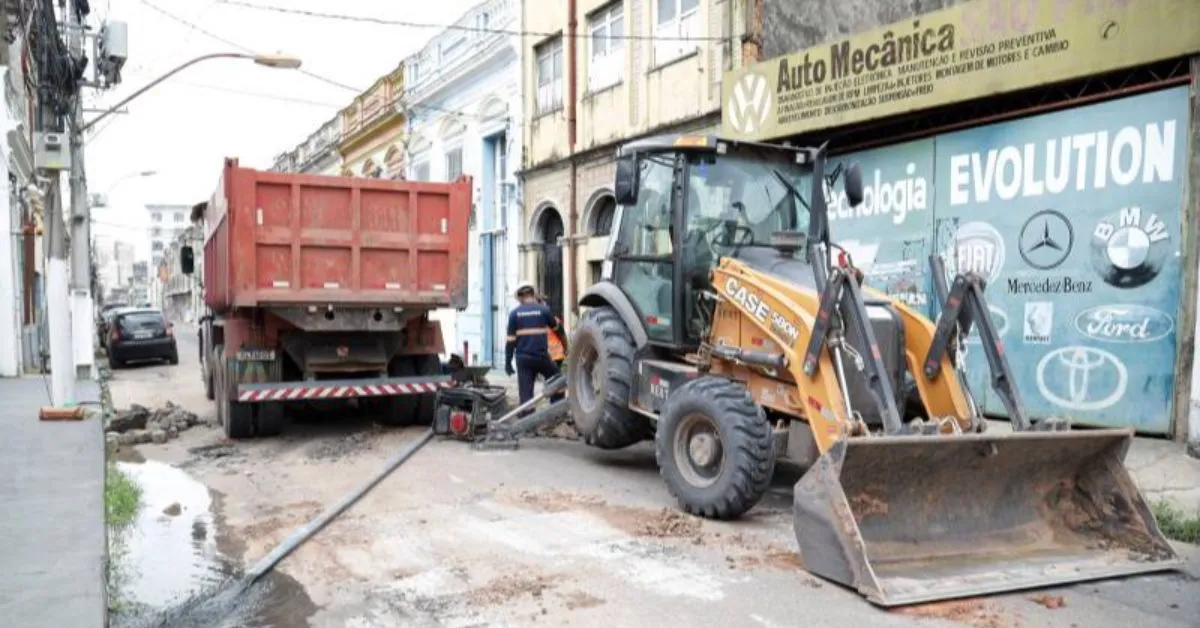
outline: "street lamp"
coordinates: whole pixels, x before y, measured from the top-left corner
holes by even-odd
[[[296,69],[300,67],[302,62],[299,58],[280,54],[257,55],[244,53],[223,52],[203,55],[190,60],[169,71],[138,90],[118,103],[84,124],[79,128],[78,132],[83,133],[93,127],[100,121],[113,113],[144,93],[170,77],[191,66],[206,60],[223,58],[248,59],[261,66],[278,69]]]
[[[107,207],[108,198],[113,190],[117,188],[122,183],[134,178],[146,178],[155,176],[159,173],[155,170],[146,170],[127,173],[110,184],[103,194],[97,194],[92,196],[91,203],[92,207],[100,208]]]

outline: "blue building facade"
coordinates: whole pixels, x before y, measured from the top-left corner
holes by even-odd
[[[835,190],[829,211],[832,236],[849,249],[871,285],[935,317],[938,313],[926,260],[931,253],[941,253],[949,270],[973,270],[988,279],[987,299],[1028,410],[1033,417],[1064,416],[1084,425],[1131,426],[1141,433],[1171,434],[1180,369],[1179,321],[1188,307],[1183,280],[1183,234],[1189,161],[1189,89],[1185,86],[939,135],[935,137],[837,157],[861,164],[867,194],[862,205],[852,209]],[[1004,416],[1004,407],[990,388],[985,357],[975,336],[967,341],[972,390],[988,414]]]

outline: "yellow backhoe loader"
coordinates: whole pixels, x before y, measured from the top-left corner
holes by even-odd
[[[794,490],[794,527],[803,563],[814,574],[855,588],[874,603],[890,606],[1161,570],[1180,564],[1123,464],[1132,429],[1072,431],[1064,419],[1029,420],[1018,394],[1000,341],[990,320],[982,280],[970,272],[949,277],[939,257],[930,260],[942,313],[936,321],[866,286],[849,255],[828,237],[827,198],[840,178],[851,205],[862,202],[862,177],[856,165],[826,173],[826,149],[727,141],[713,136],[669,136],[637,141],[619,150],[614,190],[618,206],[604,276],[579,301],[586,308],[571,337],[567,378],[571,415],[589,444],[611,450],[654,438],[661,475],[685,511],[711,518],[734,519],[753,507],[767,490],[778,458],[808,467]],[[974,326],[992,371],[991,384],[1005,404],[1014,431],[990,435],[966,384],[959,345]]]

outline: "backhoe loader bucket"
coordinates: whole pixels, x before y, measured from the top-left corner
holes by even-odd
[[[842,440],[820,458],[795,486],[794,525],[803,561],[810,572],[854,588],[877,605],[892,606],[1171,569],[1180,563],[1122,462],[1133,437],[1132,429],[1070,432],[1025,432],[997,435],[859,437]]]

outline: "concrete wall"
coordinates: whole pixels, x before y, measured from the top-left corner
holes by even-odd
[[[830,40],[862,32],[966,2],[970,0],[909,0],[902,2],[895,0],[839,0],[835,2],[824,0],[756,0],[763,3],[763,57],[770,58],[800,51]]]

